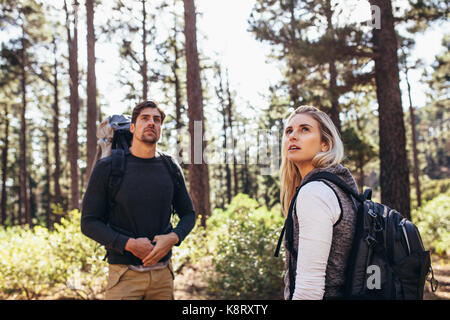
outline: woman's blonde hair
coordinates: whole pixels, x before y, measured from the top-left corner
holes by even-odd
[[[331,119],[327,114],[312,106],[300,106],[287,118],[286,125],[295,116],[299,114],[307,114],[314,118],[319,123],[319,127],[322,141],[326,143],[328,147],[328,150],[324,152],[319,152],[312,160],[312,165],[316,168],[326,168],[339,163],[342,161],[344,154],[343,144],[339,133]],[[302,178],[298,169],[294,163],[288,160],[285,145],[288,141],[284,138],[284,134],[283,132],[282,149],[282,161],[280,171],[280,181],[281,185],[280,192],[280,197],[283,213],[286,217],[288,212],[290,203],[294,195],[295,195],[296,187],[301,184]]]

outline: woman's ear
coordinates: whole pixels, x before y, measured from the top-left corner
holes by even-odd
[[[329,146],[328,143],[324,142],[322,142],[321,145],[321,151],[324,152],[328,151],[329,150]]]

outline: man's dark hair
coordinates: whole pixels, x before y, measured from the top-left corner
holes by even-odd
[[[139,103],[135,106],[132,112],[132,116],[131,123],[136,123],[137,118],[140,114],[143,109],[148,108],[155,108],[160,112],[161,116],[161,124],[163,123],[166,116],[163,110],[158,106],[156,102],[150,100]]]

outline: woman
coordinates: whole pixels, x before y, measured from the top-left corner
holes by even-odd
[[[293,232],[291,245],[288,245],[288,233],[285,241],[287,271],[285,279],[285,299],[305,299],[312,300],[340,298],[344,296],[345,269],[355,231],[356,211],[353,201],[339,188],[329,181],[308,181],[315,172],[325,171],[333,173],[345,181],[348,185],[357,190],[355,181],[347,168],[343,167],[340,163],[344,156],[342,143],[339,133],[328,115],[314,107],[303,106],[296,109],[288,118],[283,136],[282,149],[282,164],[280,173],[281,183],[281,202],[284,215],[287,217],[291,201],[293,205],[292,216]],[[296,193],[296,187],[300,187],[297,197],[293,199]]]

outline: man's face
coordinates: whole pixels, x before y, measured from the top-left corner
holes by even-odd
[[[136,123],[131,123],[130,128],[130,132],[134,134],[134,138],[144,143],[155,144],[159,140],[161,131],[162,120],[160,112],[155,108],[148,107],[142,110],[136,120]]]

